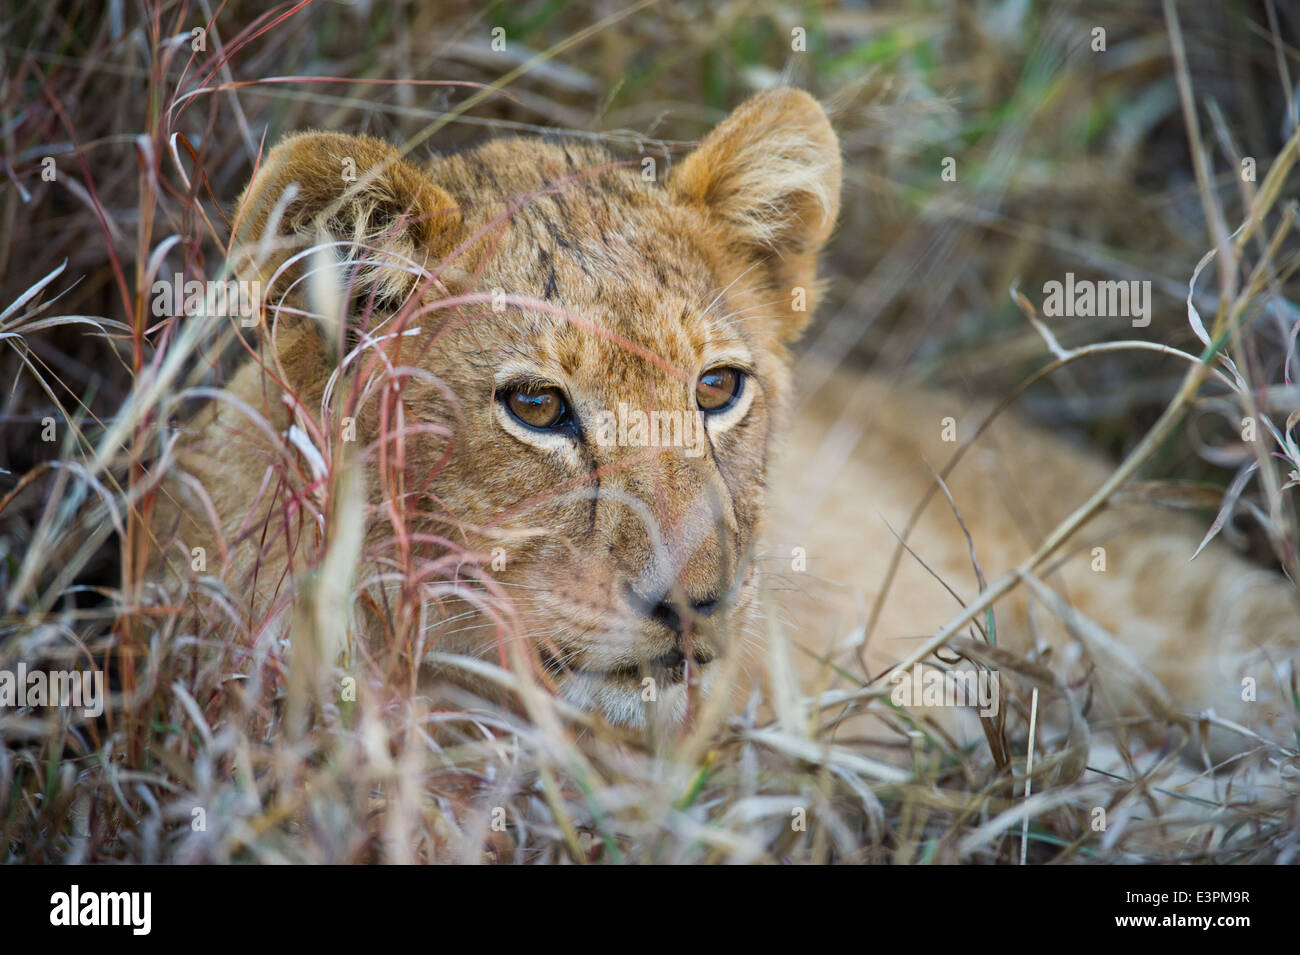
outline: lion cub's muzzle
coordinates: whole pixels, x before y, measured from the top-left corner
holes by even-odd
[[[712,661],[718,653],[719,642],[714,614],[723,605],[718,596],[712,594],[700,599],[693,599],[681,593],[665,592],[655,599],[646,599],[629,586],[628,603],[649,623],[669,631],[675,643],[672,649],[647,661],[648,669],[659,671],[671,682],[679,682],[685,678],[686,660],[690,660],[697,667],[702,668]]]

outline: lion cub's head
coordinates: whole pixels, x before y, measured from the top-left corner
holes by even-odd
[[[750,99],[666,174],[638,158],[623,162],[588,144],[509,137],[419,166],[373,138],[307,133],[287,139],[268,155],[241,204],[238,246],[255,255],[273,304],[285,289],[311,287],[321,258],[302,249],[327,243],[348,278],[335,284],[345,324],[334,347],[315,326],[272,316],[277,367],[295,392],[320,395],[340,362],[356,386],[359,437],[370,477],[372,557],[379,568],[395,566],[393,514],[410,525],[406,538],[432,569],[453,548],[479,555],[481,591],[508,595],[508,610],[469,598],[433,628],[437,650],[495,655],[504,641],[526,636],[563,694],[620,722],[641,722],[643,677],[651,676],[678,701],[684,673],[703,674],[742,630],[754,604],[753,551],[762,515],[767,468],[790,389],[787,344],[801,332],[814,305],[816,258],[836,219],[841,168],[836,138],[819,104],[802,92],[779,89]],[[400,479],[374,479],[385,467]]]

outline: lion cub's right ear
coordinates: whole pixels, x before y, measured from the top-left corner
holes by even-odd
[[[760,93],[742,104],[705,138],[674,171],[668,183],[678,197],[704,211],[719,227],[721,241],[752,263],[769,286],[789,296],[791,288],[802,287],[806,292],[806,309],[791,313],[781,324],[782,338],[791,339],[803,330],[813,307],[818,256],[838,216],[842,169],[838,139],[822,107],[807,92],[783,87]]]
[[[352,294],[370,294],[385,302],[400,303],[420,280],[422,269],[435,269],[465,238],[458,203],[420,168],[404,159],[392,146],[373,137],[307,132],[284,139],[270,152],[240,200],[234,250],[236,273],[259,276],[266,284],[285,261],[319,242],[334,242],[334,258],[361,263]],[[266,292],[268,300],[277,301],[299,276],[316,267],[310,255],[294,261]]]

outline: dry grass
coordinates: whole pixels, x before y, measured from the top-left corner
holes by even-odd
[[[237,196],[266,140],[307,125],[452,147],[499,129],[564,129],[625,151],[666,150],[697,137],[744,94],[785,74],[829,102],[845,142],[846,210],[829,258],[830,296],[805,346],[810,359],[830,355],[992,394],[1020,395],[1029,412],[1124,459],[1078,521],[1143,468],[1145,493],[1176,498],[1174,479],[1211,485],[1205,523],[1297,578],[1296,424],[1295,159],[1296,14],[1261,3],[1232,14],[1185,8],[1174,31],[1159,3],[883,5],[868,13],[827,3],[702,5],[666,0],[620,16],[554,1],[484,7],[412,1],[380,5],[23,4],[3,27],[0,379],[6,383],[0,455],[0,667],[97,665],[109,674],[113,698],[99,721],[68,710],[0,711],[0,842],[6,861],[1018,862],[1027,818],[1029,862],[1290,862],[1300,848],[1294,752],[1267,746],[1218,775],[1190,773],[1168,754],[1129,753],[1123,728],[1094,728],[1097,753],[1110,746],[1118,773],[1078,772],[1079,735],[1038,735],[1032,797],[1023,798],[1031,689],[1057,689],[1025,660],[997,659],[1012,682],[1009,716],[988,749],[956,751],[865,687],[858,702],[917,741],[911,768],[897,769],[829,736],[844,699],[781,700],[733,713],[705,707],[681,738],[645,741],[566,709],[505,668],[484,673],[521,689],[518,713],[451,699],[435,709],[413,692],[418,647],[356,645],[325,599],[351,593],[362,545],[355,527],[330,517],[327,551],[291,646],[258,639],[257,621],[213,627],[240,615],[218,572],[198,576],[186,599],[163,604],[147,582],[148,518],[167,459],[169,417],[187,414],[241,354],[232,327],[151,317],[148,290],[155,274],[220,277]],[[1154,281],[1154,320],[1141,343],[1120,325],[1078,324],[1052,336],[1006,293],[1065,273]],[[426,594],[471,592],[505,617],[512,608],[487,574],[467,585],[464,573],[484,556],[453,552],[442,562],[393,561],[401,596],[393,615],[417,633]],[[1051,558],[1065,527],[1025,567],[996,580],[925,649],[935,648]],[[338,451],[325,450],[322,495],[301,502],[331,515],[358,511]],[[1275,422],[1260,451],[1237,441],[1225,409]],[[949,154],[961,156],[957,183],[942,183],[935,171]],[[810,53],[791,57],[787,36],[805,25]],[[503,25],[511,53],[487,50],[488,30]],[[1093,26],[1107,26],[1106,58],[1087,49]],[[188,30],[208,22],[207,51],[193,53]],[[409,554],[398,520],[385,554]],[[1236,176],[1242,156],[1256,159],[1258,182]],[[332,691],[348,676],[360,687],[354,703]],[[1092,830],[1093,808],[1106,808],[1107,830]],[[1193,282],[1193,269],[1210,248],[1219,252]],[[1152,365],[1152,348],[1184,356]],[[775,684],[789,663],[774,652]],[[58,180],[41,180],[49,156]]]

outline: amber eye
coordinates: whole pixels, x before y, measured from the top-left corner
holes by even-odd
[[[743,388],[745,373],[735,368],[727,367],[719,367],[708,370],[700,376],[696,389],[698,407],[707,413],[716,413],[731,407],[739,396]]]
[[[568,409],[562,390],[554,387],[541,387],[537,388],[519,387],[510,390],[503,396],[505,405],[513,416],[522,423],[530,427],[542,430],[559,428],[569,420]]]

